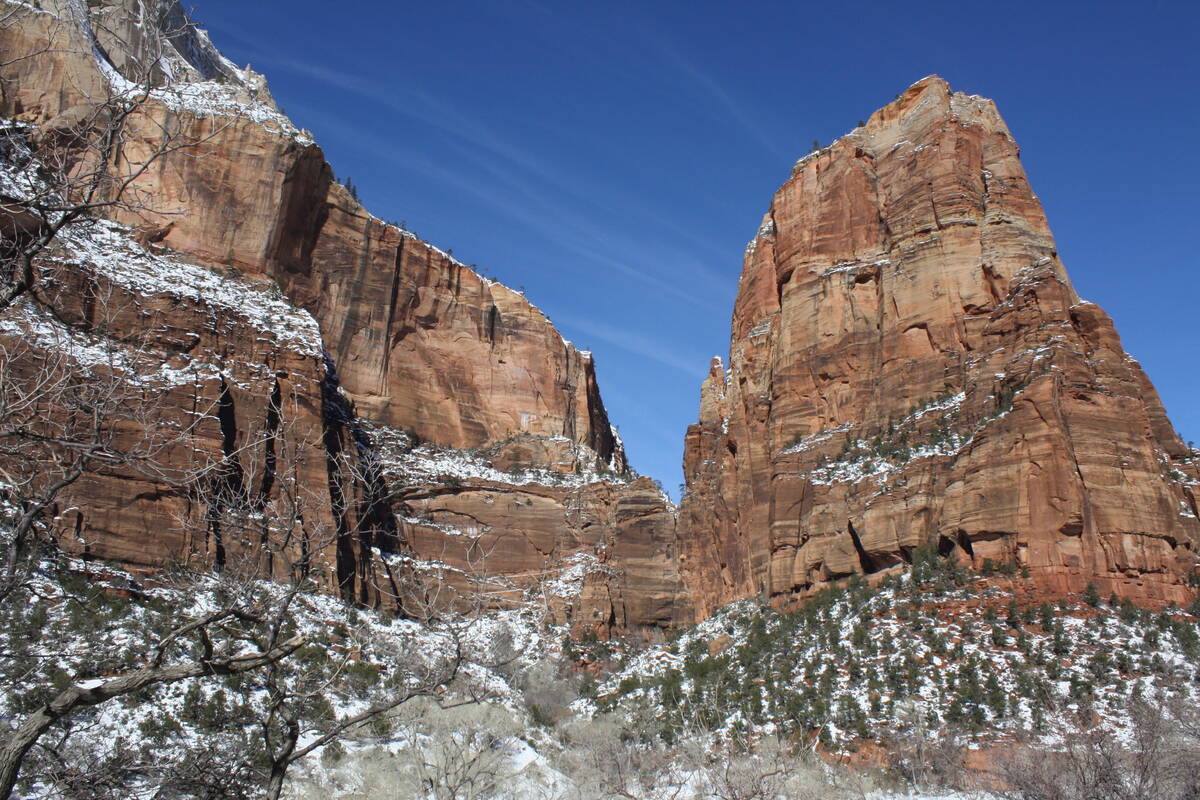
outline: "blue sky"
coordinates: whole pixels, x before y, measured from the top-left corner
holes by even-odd
[[[1147,368],[1183,438],[1199,440],[1200,271],[1197,257],[1200,108],[1200,3],[1056,2],[956,3],[476,2],[435,3],[197,0],[196,17],[228,56],[267,75],[276,99],[297,124],[313,130],[339,177],[351,176],[368,208],[384,219],[403,220],[419,235],[528,295],[576,345],[595,352],[602,393],[637,470],[677,487],[684,430],[696,418],[699,385],[711,356],[728,350],[729,320],[744,248],[772,194],[814,139],[829,143],[916,80],[936,71],[958,89],[995,98],[1022,148],[1024,164],[1043,203],[1077,290],[1112,314],[1127,348]]]

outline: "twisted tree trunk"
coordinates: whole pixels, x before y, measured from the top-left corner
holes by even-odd
[[[252,653],[215,660],[168,666],[149,666],[124,675],[87,681],[69,687],[25,720],[14,732],[0,750],[0,800],[7,800],[11,797],[22,761],[30,749],[55,721],[84,706],[95,706],[115,697],[131,693],[156,684],[168,684],[191,678],[212,675],[228,675],[254,670],[283,659],[305,644],[303,637],[297,636],[265,652]]]

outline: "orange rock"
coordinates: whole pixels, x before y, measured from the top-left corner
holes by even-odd
[[[182,297],[169,286],[111,289],[119,318],[104,321],[106,336],[145,342],[139,357],[149,365],[183,366],[204,356],[214,363],[205,379],[160,387],[155,422],[183,427],[200,416],[191,445],[164,452],[162,467],[182,471],[198,463],[226,463],[245,494],[266,496],[265,515],[284,516],[280,480],[267,480],[266,443],[305,495],[304,525],[316,554],[316,578],[347,598],[379,608],[437,599],[442,584],[479,588],[473,573],[481,572],[497,604],[544,589],[561,620],[606,633],[668,627],[687,617],[674,552],[675,511],[649,480],[633,480],[601,399],[592,356],[573,347],[522,294],[491,281],[408,232],[372,217],[333,177],[320,149],[279,112],[259,75],[229,65],[195,30],[167,37],[133,22],[133,0],[104,0],[78,19],[76,3],[46,2],[47,12],[24,10],[0,31],[0,50],[32,55],[6,65],[0,113],[20,117],[48,131],[80,119],[111,90],[103,71],[126,72],[160,50],[181,85],[155,89],[128,123],[121,163],[134,170],[152,158],[168,129],[191,146],[153,161],[129,193],[139,207],[110,209],[110,216],[136,230],[127,247],[161,250],[178,263],[223,275],[254,304],[273,294],[313,314],[315,341],[299,349],[268,320],[252,320],[205,297]],[[89,474],[63,498],[63,546],[135,567],[218,564],[254,550],[209,524],[210,506],[133,471]],[[371,471],[375,453],[402,430],[485,467],[489,479],[451,474]],[[62,264],[58,277],[79,287],[61,312],[86,328],[94,272],[88,264]],[[111,65],[100,65],[88,38],[96,35]],[[10,231],[22,224],[5,206]],[[183,12],[169,1],[167,23]],[[161,85],[166,74],[157,66],[151,81]],[[537,481],[523,479],[519,470],[536,471]]]
[[[862,127],[800,161],[779,191],[747,251],[733,316],[729,375],[716,364],[701,388],[700,420],[687,433],[684,462],[688,489],[680,524],[681,567],[699,617],[731,599],[761,594],[784,604],[842,576],[877,572],[910,559],[913,549],[929,543],[980,565],[986,558],[1025,565],[1037,581],[1060,592],[1079,591],[1087,584],[1150,604],[1191,601],[1186,575],[1195,568],[1200,531],[1184,448],[1143,371],[1123,350],[1110,320],[1097,306],[1080,300],[1068,280],[1042,210],[1020,165],[1017,146],[991,100],[957,93],[936,75],[916,83]]]

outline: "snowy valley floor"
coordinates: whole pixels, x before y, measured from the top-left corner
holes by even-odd
[[[667,642],[649,646],[571,637],[536,604],[442,621],[405,619],[354,608],[326,595],[303,593],[290,598],[286,626],[309,641],[268,683],[257,675],[197,678],[109,701],[55,724],[52,746],[33,753],[21,797],[256,797],[270,742],[261,735],[281,685],[291,694],[304,748],[337,723],[398,692],[412,699],[338,737],[291,767],[285,795],[300,798],[876,798],[964,798],[1025,763],[1023,753],[1135,752],[1145,744],[1144,708],[1194,726],[1197,695],[1197,620],[1180,609],[1155,613],[1092,596],[1054,605],[1038,602],[1016,575],[977,576],[925,552],[908,571],[872,588],[862,581],[822,593],[788,614],[740,602]],[[210,612],[234,589],[216,578],[149,581],[109,568],[48,555],[22,604],[6,603],[0,621],[3,715],[11,724],[27,715],[52,692],[137,667],[172,627]],[[280,585],[252,581],[237,587],[262,608],[276,608],[290,594]],[[1197,751],[1184,727],[1164,733],[1183,756],[1194,759]],[[214,769],[226,779],[200,789],[197,779]],[[167,660],[188,658],[187,647],[168,652]],[[248,622],[238,633],[251,642],[255,628]]]

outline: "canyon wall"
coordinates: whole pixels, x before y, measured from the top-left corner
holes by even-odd
[[[980,569],[986,561],[1019,566],[1052,592],[1081,591],[1087,584],[1150,604],[1187,603],[1195,594],[1186,581],[1198,562],[1197,459],[1180,441],[1143,369],[1125,353],[1110,319],[1097,306],[1079,299],[1062,265],[1045,216],[1020,164],[1018,147],[991,100],[957,93],[936,75],[918,82],[851,133],[801,160],[775,196],[746,254],[733,315],[729,368],[716,359],[701,389],[700,419],[687,432],[684,461],[687,490],[680,521],[681,569],[699,617],[735,597],[760,596],[784,605],[844,576],[877,573],[910,560],[913,549],[929,544]]]
[[[203,379],[158,386],[163,422],[200,416],[188,447],[164,452],[170,467],[201,461],[238,478],[237,496],[271,495],[259,510],[277,515],[281,481],[264,478],[267,441],[275,464],[288,452],[311,506],[304,523],[322,554],[314,561],[324,583],[361,602],[383,607],[414,591],[437,594],[439,582],[486,586],[505,601],[539,591],[550,594],[563,619],[604,632],[670,626],[685,617],[673,552],[674,509],[652,482],[634,477],[604,407],[592,358],[563,339],[548,318],[521,294],[481,275],[408,231],[373,217],[334,177],[318,145],[276,108],[262,77],[227,61],[173,0],[109,0],[99,3],[54,0],[40,10],[6,2],[0,52],[23,55],[0,69],[4,116],[28,127],[35,148],[76,136],[119,96],[136,105],[124,126],[114,166],[121,175],[136,175],[122,203],[102,210],[115,224],[100,244],[101,271],[87,242],[63,243],[42,268],[95,296],[98,272],[121,293],[119,321],[98,326],[80,306],[56,321],[28,315],[10,324],[8,334],[19,338],[35,327],[56,326],[54,336],[99,336],[118,348],[140,330],[137,359],[143,371],[205,368]],[[215,539],[213,497],[198,511],[187,491],[112,471],[90,474],[63,497],[75,512],[61,538],[66,548],[143,566],[224,561],[235,544]],[[303,337],[278,336],[284,317],[307,329]],[[192,275],[199,291],[183,291],[174,273]],[[201,275],[221,278],[215,289]]]
[[[936,76],[920,81],[846,137],[798,162],[747,248],[733,316],[730,364],[714,360],[685,443],[686,498],[678,512],[652,481],[633,474],[605,410],[592,357],[574,348],[524,295],[484,277],[414,234],[372,216],[334,176],[318,144],[277,109],[263,78],[226,60],[173,0],[53,0],[41,10],[6,1],[0,29],[0,70],[6,148],[27,139],[37,153],[62,155],[65,142],[91,141],[114,97],[134,104],[111,162],[119,175],[136,175],[123,203],[102,209],[106,219],[60,239],[39,265],[55,292],[0,315],[0,345],[35,362],[50,353],[116,355],[148,413],[121,435],[135,439],[158,426],[181,433],[157,451],[159,473],[129,467],[92,469],[54,508],[58,541],[70,552],[151,569],[174,563],[206,566],[256,558],[258,536],[284,539],[282,555],[349,599],[383,608],[476,594],[498,604],[541,598],[563,622],[609,635],[670,629],[745,596],[787,605],[840,578],[896,569],[924,545],[974,565],[1013,564],[1054,594],[1088,585],[1150,604],[1189,603],[1200,535],[1197,456],[1180,442],[1142,368],[1124,352],[1110,319],[1072,288],[1009,131],[990,100],[954,93]],[[29,230],[17,197],[5,196],[6,231]],[[283,578],[289,569],[271,561],[261,568]]]

